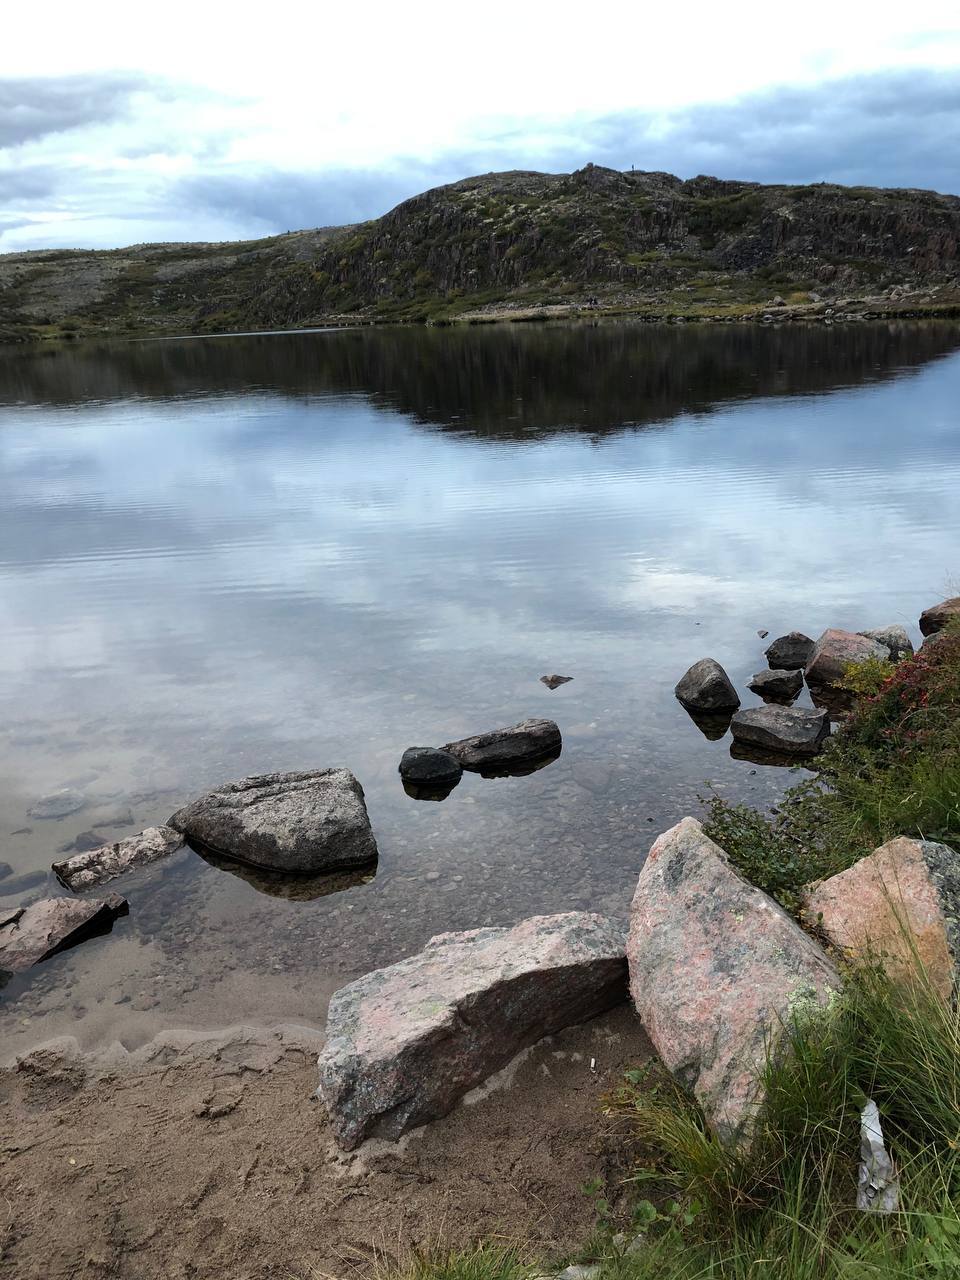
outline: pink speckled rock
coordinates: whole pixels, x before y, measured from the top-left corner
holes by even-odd
[[[837,629],[828,629],[818,639],[805,672],[806,683],[812,688],[836,686],[844,676],[849,666],[862,662],[869,658],[887,661],[890,657],[889,649],[883,644],[866,636]]]
[[[102,899],[53,898],[40,900],[26,907],[6,912],[0,919],[0,974],[19,973],[90,936],[109,931],[116,916],[128,913],[127,901],[114,893]]]
[[[893,978],[903,978],[915,973],[917,959],[937,991],[949,1000],[956,984],[956,958],[960,944],[960,857],[946,845],[898,836],[840,874],[808,887],[804,897],[804,917],[817,924],[831,943],[855,959],[878,959]]]
[[[326,1042],[318,1060],[320,1083],[318,1092],[327,1107],[336,1140],[350,1150],[370,1136],[396,1140],[407,1130],[448,1113],[463,1095],[506,1064],[520,1050],[565,1027],[583,1021],[627,998],[623,929],[598,914],[571,912],[528,919],[511,928],[485,928],[433,937],[421,953],[361,977],[335,994],[329,1007]]]
[[[774,901],[739,875],[721,848],[705,835],[699,822],[689,817],[657,838],[642,869],[633,902],[627,950],[632,998],[646,1030],[666,1066],[695,1097],[720,1139],[734,1146],[748,1141],[762,1099],[759,1075],[786,1022],[797,1010],[812,1011],[825,1005],[841,983],[828,957]]]

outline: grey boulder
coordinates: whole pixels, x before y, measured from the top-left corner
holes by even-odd
[[[947,599],[923,611],[919,620],[919,627],[921,632],[925,637],[940,631],[952,620],[960,617],[960,596]]]
[[[890,657],[886,646],[866,636],[837,629],[828,629],[819,638],[805,672],[806,682],[812,688],[832,688],[840,683],[850,667],[871,659],[886,661]]]
[[[712,658],[704,658],[692,665],[674,688],[676,697],[687,710],[710,713],[732,710],[740,706],[740,699],[722,666]]]
[[[48,898],[0,915],[0,973],[11,974],[19,973],[90,936],[109,930],[115,917],[127,912],[127,903],[120,895],[111,894],[105,899]]]
[[[769,1053],[776,1054],[785,1028],[796,1018],[815,1016],[840,988],[839,976],[825,954],[773,900],[748,882],[732,866],[723,850],[706,836],[700,824],[689,816],[656,840],[641,871],[633,901],[627,950],[631,991],[638,1014],[664,1064],[699,1103],[710,1125],[725,1144],[748,1145],[763,1098],[762,1073]]]
[[[319,1094],[328,1110],[337,1142],[350,1150],[370,1136],[396,1141],[407,1130],[448,1113],[463,1095],[506,1064],[519,1051],[550,1034],[594,1016],[627,997],[623,928],[595,914],[571,912],[529,919],[511,928],[483,928],[433,937],[422,952],[356,980],[335,994],[329,1008],[325,1045],[319,1057]]]
[[[456,784],[462,776],[462,767],[458,759],[447,750],[427,747],[410,747],[404,753],[398,768],[403,780],[423,786],[442,788],[450,787]]]
[[[814,640],[802,633],[795,631],[773,640],[765,651],[770,669],[787,670],[803,669],[812,655],[815,645]]]
[[[131,870],[151,864],[176,852],[184,846],[184,839],[181,833],[168,826],[148,828],[138,834],[116,842],[103,844],[52,865],[53,871],[65,886],[76,891],[107,882]]]
[[[377,859],[377,845],[371,829],[361,785],[348,769],[332,769],[259,775],[226,784],[181,809],[169,819],[168,825],[203,848],[249,865],[292,874],[307,874],[367,865]]]
[[[547,719],[531,718],[515,725],[445,744],[442,750],[455,757],[464,769],[480,772],[521,766],[559,753],[562,746],[561,732],[555,722]]]
[[[797,696],[803,686],[803,674],[801,670],[777,669],[769,669],[754,674],[748,682],[748,687],[765,699],[791,700]]]
[[[731,720],[731,730],[735,741],[747,743],[777,753],[811,755],[816,753],[829,731],[829,717],[827,711],[769,705],[739,711]]]
[[[859,634],[882,645],[887,649],[890,660],[897,662],[914,653],[914,648],[906,629],[898,624],[864,631]]]

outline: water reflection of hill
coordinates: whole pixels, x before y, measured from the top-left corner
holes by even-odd
[[[301,334],[9,350],[0,356],[0,402],[44,405],[262,392],[294,397],[360,394],[427,425],[489,438],[516,440],[564,431],[600,433],[669,419],[681,413],[710,411],[728,401],[747,397],[807,394],[883,380],[960,348],[960,327],[950,323],[891,323],[824,327],[719,326],[692,328],[630,324],[507,326],[461,329],[370,329]]]

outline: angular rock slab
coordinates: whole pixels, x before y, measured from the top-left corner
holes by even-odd
[[[62,883],[71,890],[78,891],[107,882],[131,870],[148,865],[172,854],[184,847],[184,837],[170,826],[148,828],[136,835],[77,854],[68,859],[52,864],[52,869]]]
[[[865,636],[837,629],[828,629],[818,639],[805,673],[806,681],[809,687],[831,687],[837,685],[843,678],[848,667],[871,658],[885,661],[889,659],[889,651],[885,645]]]
[[[448,1113],[462,1096],[505,1065],[519,1051],[550,1034],[594,1016],[627,998],[623,929],[592,913],[571,912],[531,918],[511,928],[486,928],[435,936],[419,954],[361,977],[335,994],[329,1007],[326,1042],[318,1060],[320,1083],[318,1092],[327,1107],[338,1144],[350,1150],[369,1137],[397,1140],[405,1131]]]
[[[456,758],[464,769],[477,772],[500,769],[507,770],[558,754],[562,747],[561,733],[555,722],[547,719],[531,718],[510,727],[492,731],[446,744],[441,749]]]
[[[378,850],[370,825],[361,785],[348,769],[332,769],[259,775],[228,783],[176,812],[167,824],[190,840],[213,852],[257,867],[294,874],[308,874],[367,865],[377,859]]]
[[[106,899],[49,898],[44,899],[0,917],[0,974],[19,973],[80,941],[85,937],[108,931],[115,917],[128,911],[127,902],[117,894],[110,894]]]
[[[853,958],[879,960],[892,977],[901,979],[915,975],[918,959],[935,989],[947,1000],[951,997],[957,982],[957,958],[960,954],[960,857],[945,844],[897,836],[840,874],[807,887],[803,901],[804,918],[812,925],[817,925],[829,942]]]
[[[897,662],[914,653],[913,645],[905,628],[901,625],[896,624],[889,626],[863,631],[858,634],[882,644],[887,650],[890,661]]]
[[[687,710],[703,713],[714,713],[733,710],[740,706],[740,699],[726,672],[718,662],[711,658],[704,658],[691,666],[675,687],[675,696]]]
[[[754,674],[748,682],[748,687],[765,699],[791,700],[799,694],[803,684],[803,672],[798,669],[768,669]]]
[[[923,611],[919,620],[919,627],[922,634],[926,637],[942,630],[951,620],[960,618],[960,596],[947,599]]]
[[[828,1006],[841,981],[827,956],[774,901],[742,878],[696,820],[688,817],[656,839],[641,872],[633,901],[627,950],[631,991],[638,1014],[665,1065],[700,1104],[710,1125],[725,1144],[738,1145],[748,1142],[762,1102],[761,1073],[789,1021]]]
[[[818,751],[829,730],[828,711],[769,705],[739,711],[731,720],[731,730],[735,741],[749,743],[769,751],[794,755],[813,755]]]
[[[778,670],[790,670],[803,669],[809,661],[815,647],[815,641],[803,633],[795,631],[773,640],[765,651],[769,667]]]

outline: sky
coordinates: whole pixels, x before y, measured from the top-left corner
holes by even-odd
[[[486,0],[482,5],[418,0],[356,4],[174,0],[154,9],[108,0],[49,0],[41,7],[5,7],[0,42],[0,252],[47,247],[110,247],[157,240],[232,240],[372,218],[424,189],[477,173],[519,168],[566,172],[588,163],[769,182],[833,182],[928,188],[960,194],[960,5],[957,1],[809,0],[802,8],[755,0],[664,5],[618,0]]]

